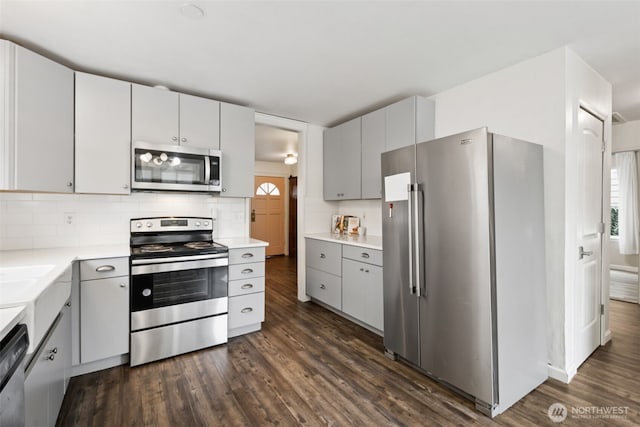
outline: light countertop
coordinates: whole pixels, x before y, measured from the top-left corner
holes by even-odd
[[[378,250],[382,250],[382,236],[371,236],[367,235],[363,236],[357,235],[342,235],[330,233],[314,233],[312,234],[305,234],[305,238],[328,241],[330,242],[351,245],[365,248]]]
[[[4,308],[0,308],[0,340],[2,340],[12,329],[16,325],[21,322],[24,317],[25,313],[25,306],[16,306],[18,307]]]
[[[239,237],[235,238],[226,238],[214,239],[214,241],[228,247],[230,249],[242,248],[251,247],[265,247],[269,245],[269,243],[264,241],[259,240],[247,237]]]

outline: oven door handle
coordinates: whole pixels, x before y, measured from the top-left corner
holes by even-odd
[[[144,265],[132,265],[131,269],[131,273],[133,276],[138,275],[187,270],[196,269],[220,267],[224,267],[228,265],[228,258],[213,258],[215,259],[192,260],[188,261],[176,262],[159,263]]]
[[[227,263],[224,265],[228,265],[228,253],[221,253],[219,254],[195,255],[191,256],[173,257],[156,258],[144,259],[132,259],[131,264],[134,265],[140,265],[157,264],[178,262],[185,261],[201,260],[216,259],[225,259]]]

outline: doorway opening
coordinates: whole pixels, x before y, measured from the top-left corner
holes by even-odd
[[[250,237],[269,242],[266,252],[267,257],[282,255],[296,257],[297,251],[297,165],[299,132],[285,129],[256,121],[255,174],[254,194],[251,200],[251,210]],[[291,265],[296,266],[294,261]]]

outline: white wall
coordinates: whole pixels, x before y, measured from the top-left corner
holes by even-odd
[[[435,135],[439,137],[485,126],[491,131],[544,145],[546,281],[550,372],[559,378],[569,381],[572,357],[573,276],[575,269],[571,239],[575,241],[575,223],[566,220],[569,214],[573,215],[575,206],[567,181],[574,178],[573,165],[567,166],[567,150],[574,152],[578,136],[577,127],[577,109],[582,101],[611,119],[611,87],[568,48],[560,48],[443,92],[432,97],[436,102]]]
[[[205,195],[150,193],[134,193],[128,196],[27,193],[0,192],[0,250],[6,250],[93,245],[120,244],[129,245],[129,219],[141,217],[180,215],[214,217],[214,237],[236,237],[245,236],[245,198],[222,198]],[[76,217],[74,223],[70,225],[65,223],[65,213],[73,213]]]
[[[612,152],[635,150],[640,150],[640,120],[636,120],[612,126]]]
[[[351,215],[359,217],[361,226],[366,227],[366,234],[372,236],[382,236],[381,203],[380,199],[374,200],[351,200],[338,202],[338,209],[336,213],[343,215]],[[327,231],[330,231],[330,218],[328,218],[327,225]]]

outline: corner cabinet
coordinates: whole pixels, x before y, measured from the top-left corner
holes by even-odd
[[[123,81],[77,72],[75,78],[75,189],[76,193],[130,194],[131,121],[131,84]]]
[[[361,119],[358,118],[335,127],[325,130],[323,145],[323,191],[325,200],[344,200],[361,198]]]
[[[229,296],[228,317],[228,334],[229,338],[260,330],[265,317],[265,247],[247,247],[245,248],[235,248],[229,250],[229,277],[228,292]]]
[[[68,68],[6,40],[0,40],[0,67],[3,71],[0,89],[0,142],[3,154],[1,161],[0,189],[71,193],[74,189],[74,71]]]
[[[220,149],[222,153],[221,167],[222,171],[222,188],[221,197],[253,197],[254,189],[255,151],[255,111],[250,108],[224,103],[220,104]]]
[[[134,84],[132,85],[131,130],[132,140],[153,143],[182,145],[210,149],[219,149],[219,130],[220,102],[208,99],[157,88]]]

